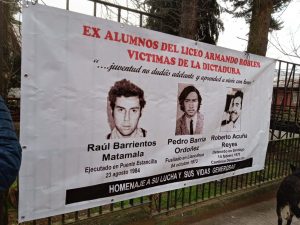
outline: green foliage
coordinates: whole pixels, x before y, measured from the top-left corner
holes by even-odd
[[[180,17],[181,13],[181,0],[144,0],[145,4],[149,7],[149,13],[150,13],[159,17],[161,18],[148,17],[146,27],[153,30],[158,30],[162,32],[178,36],[179,34]]]
[[[203,0],[198,0],[198,26],[199,28],[197,34],[200,41],[211,44],[216,44],[217,41],[219,36],[219,32],[224,30],[223,22],[221,21],[220,17],[220,13],[221,13],[219,5],[216,0],[209,0],[211,1]]]
[[[245,18],[246,23],[250,23],[253,7],[253,0],[225,0],[223,1],[231,3],[232,7],[232,9],[225,9],[225,11],[233,15],[238,18]],[[281,11],[292,1],[290,0],[273,0],[273,10],[271,18],[270,26],[269,30],[271,31],[276,30],[280,30],[283,26],[283,22],[281,21],[277,18],[275,18],[273,14]]]
[[[20,8],[17,2],[9,2],[11,3],[1,2],[4,13],[1,13],[0,18],[2,21],[0,24],[0,28],[3,32],[1,35],[2,42],[0,47],[2,48],[0,59],[2,62],[2,66],[1,77],[2,75],[1,84],[1,88],[3,97],[7,97],[6,96],[10,88],[16,87],[20,87],[20,78],[21,58],[20,35],[19,29],[20,23],[19,21],[15,20],[14,16],[19,12],[20,12]]]
[[[159,16],[160,18],[149,17],[147,20],[147,24],[146,27],[153,30],[158,30],[162,32],[178,36],[180,35],[180,28],[181,18],[184,8],[182,8],[182,0],[145,0],[144,2],[148,7],[150,13],[156,16]],[[219,32],[224,30],[223,22],[220,19],[220,8],[216,0],[198,0],[196,5],[197,9],[197,16],[196,20],[198,29],[195,30],[195,34],[196,40],[212,44],[216,44],[219,36]]]

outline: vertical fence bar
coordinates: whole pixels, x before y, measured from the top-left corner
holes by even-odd
[[[202,200],[204,200],[205,196],[205,184],[206,183],[202,184]]]
[[[241,177],[240,185],[240,189],[243,189],[243,184],[244,178],[244,174],[242,174]]]
[[[132,207],[134,204],[134,199],[130,199],[129,202],[129,203]]]
[[[296,161],[298,159],[298,155],[297,152],[298,152],[296,148],[295,150],[295,146],[296,140],[295,138],[292,139],[292,143],[293,157],[293,163],[292,164],[296,166],[297,166]]]
[[[282,101],[281,108],[281,121],[285,120],[284,119],[285,110],[287,99],[286,101],[287,95],[287,87],[289,83],[288,73],[289,71],[289,63],[286,63],[286,69],[285,73],[284,88]]]
[[[206,197],[210,198],[211,196],[211,183],[213,182],[209,182],[208,185],[208,196]]]
[[[218,183],[217,179],[215,182],[214,180],[214,197],[216,197],[217,193]]]
[[[149,202],[150,214],[153,214],[153,194],[149,196],[150,204]]]
[[[265,165],[266,164],[265,168],[267,168],[267,174],[268,180],[272,180],[270,178],[271,162],[271,154],[272,154],[270,146],[271,145],[269,141],[269,143],[267,149],[266,161]]]
[[[238,190],[239,180],[240,175],[237,175],[236,178],[236,184],[235,182],[236,186],[235,184],[235,190]]]
[[[281,151],[280,164],[279,163],[280,168],[279,173],[279,177],[281,177],[284,173],[284,164],[285,148],[284,141],[281,141],[280,144],[281,148],[280,146]]]
[[[118,8],[118,22],[121,22],[121,8]]]
[[[296,148],[298,149],[298,153],[299,155],[300,143],[300,137],[298,137],[297,142],[297,147]],[[298,168],[300,163],[299,157],[300,158],[298,154],[298,162],[297,160],[298,164]]]
[[[225,193],[227,193],[228,189],[228,182],[229,178],[226,178],[225,183]]]
[[[295,138],[295,149],[299,149],[298,150],[296,154],[296,160],[295,164],[298,168],[299,166],[299,157],[300,159],[299,154],[300,144],[300,140],[299,136],[296,140]],[[300,87],[300,84],[299,85]]]
[[[66,10],[69,10],[69,0],[66,0]]]
[[[96,17],[97,13],[97,4],[98,3],[94,2],[93,12],[93,16]]]
[[[222,195],[223,193],[223,183],[224,179],[221,179],[220,181],[220,185],[219,194]]]
[[[182,194],[181,203],[182,208],[184,206],[185,196],[185,188],[180,189],[182,190]]]
[[[278,163],[276,177],[280,177],[281,168],[282,160],[282,156],[283,152],[281,148],[282,144],[282,142],[279,142],[279,147],[280,151],[278,157]]]
[[[248,184],[249,174],[248,172],[246,175],[245,187],[248,188]]]
[[[161,208],[162,198],[162,193],[159,193],[158,202],[158,212],[161,212]]]
[[[254,185],[258,184],[257,183],[257,179],[258,175],[257,176],[258,171],[255,171],[254,174],[255,175],[254,180]]]
[[[287,174],[289,166],[289,162],[291,162],[290,159],[290,157],[291,159],[290,154],[292,154],[290,147],[290,140],[292,139],[287,139],[286,141],[285,148],[285,152],[284,157],[285,155],[284,164],[284,174]]]
[[[191,204],[192,190],[192,186],[190,186],[188,190],[188,203]]]
[[[266,175],[267,170],[266,166],[265,166],[263,170],[262,170],[260,178],[261,178],[261,182],[264,182]],[[267,161],[267,156],[265,159],[265,163],[264,164],[266,165]]]
[[[284,93],[280,93],[283,95],[282,98],[281,102],[278,102],[279,106],[278,104],[279,107],[277,107],[277,93],[276,96],[276,120],[280,120],[281,105],[284,97]],[[281,90],[280,86],[281,72],[281,66],[282,62],[280,60],[279,70],[276,89],[276,93]],[[281,133],[280,129],[278,133],[279,139],[281,135]]]
[[[278,141],[277,146],[278,144],[278,149],[279,149],[277,157],[278,160],[277,165],[277,169],[276,178],[279,178],[280,177],[281,161],[282,155],[282,151],[281,147],[282,145],[282,141],[280,141],[282,140]]]
[[[65,224],[65,214],[62,214],[61,219],[61,224]]]
[[[75,213],[75,221],[78,221],[79,219],[79,212],[77,210]]]
[[[139,26],[142,27],[143,27],[143,14],[140,13],[139,22]]]
[[[297,93],[295,111],[295,119],[296,123],[300,124],[299,123],[300,121],[300,117],[299,113],[300,115],[299,109],[300,111],[299,107],[300,109],[300,74],[298,74],[298,91],[296,88],[295,91]]]
[[[233,192],[233,181],[234,177],[230,177],[230,192]]]
[[[255,172],[251,172],[250,177],[250,186],[253,186],[253,182],[254,178],[253,179],[254,173]]]
[[[276,171],[278,160],[277,161],[278,157],[277,142],[278,141],[273,140],[275,141],[270,142],[272,143],[273,155],[272,163],[273,162],[272,170],[271,175],[272,173],[272,179],[276,179]]]
[[[195,196],[195,202],[198,202],[199,192],[199,185],[196,185]]]
[[[144,201],[144,197],[140,197],[140,203],[142,204]]]
[[[176,189],[175,192],[175,197],[174,195],[175,200],[174,204],[175,210],[177,207],[177,202],[178,198],[177,200],[178,196],[178,189]]]
[[[292,108],[293,92],[294,87],[295,71],[295,65],[292,65],[291,73],[290,71],[292,77],[291,86],[289,86],[289,90],[290,88],[289,93],[290,93],[289,96],[289,100],[288,115],[288,122],[290,122],[292,118],[291,119],[292,115],[291,116],[292,111],[293,107]]]
[[[168,191],[167,194],[167,201],[166,210],[169,211],[170,207],[170,197],[171,191]]]

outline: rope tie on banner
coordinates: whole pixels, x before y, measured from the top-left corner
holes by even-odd
[[[245,50],[244,54],[246,58],[246,59],[250,59],[250,54],[246,51]]]
[[[204,31],[202,30],[204,29],[202,25],[201,25],[199,29],[198,28],[197,32],[194,37],[195,44],[197,47],[198,42],[202,42],[200,41],[204,40],[205,37],[203,37],[201,38],[199,34],[200,31],[203,35]]]
[[[197,45],[197,43],[199,39],[199,35],[197,34],[196,33],[194,39],[195,43],[196,47]]]
[[[34,5],[36,5],[38,2],[38,0],[19,0],[19,3],[20,1],[22,5],[22,1],[24,5],[25,3],[25,5],[28,9],[29,5],[29,4]],[[43,1],[42,2],[45,4]]]
[[[47,6],[45,2],[42,0],[41,0],[43,4]],[[35,1],[38,2],[38,0]]]

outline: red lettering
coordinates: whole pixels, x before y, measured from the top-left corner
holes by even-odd
[[[173,44],[162,42],[161,50],[164,51],[179,53],[179,51],[177,49],[177,45],[175,44]]]
[[[100,28],[94,27],[92,27],[84,25],[83,28],[83,35],[97,38],[100,38],[100,33],[99,35]]]
[[[239,65],[241,65],[251,67],[256,67],[260,68],[261,66],[259,61],[254,61],[247,59],[240,59]]]
[[[131,60],[133,58],[135,51],[129,50],[127,50],[130,58]]]
[[[112,33],[109,31],[108,31],[104,39],[113,40]]]
[[[90,27],[89,26],[85,26],[84,24],[83,29],[83,35],[88,36],[90,36],[89,30],[90,32]]]
[[[92,37],[100,38],[100,33],[99,35],[100,28],[94,27],[92,27],[93,33]]]
[[[131,60],[132,59],[137,60],[150,62],[164,64],[175,65],[176,61],[176,59],[175,57],[171,57],[160,55],[153,54],[145,52],[141,52],[133,50],[129,50],[128,48],[128,54]]]
[[[199,49],[196,49],[182,46],[181,49],[181,54],[193,56],[202,57],[203,55],[203,51]]]

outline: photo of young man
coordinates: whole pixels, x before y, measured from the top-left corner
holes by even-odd
[[[225,105],[225,115],[227,115],[225,119],[222,122],[221,127],[221,131],[225,131],[229,132],[236,131],[240,131],[241,129],[241,118],[242,108],[243,96],[243,92],[239,90],[238,90],[232,95],[227,95],[227,102],[230,102],[229,107],[226,107]]]
[[[178,98],[178,102],[180,107],[180,110],[184,113],[181,117],[177,119],[176,124],[176,128],[175,135],[192,135],[201,134],[203,131],[204,117],[202,113],[200,113],[200,108],[202,100],[202,98],[198,89],[191,85],[186,87],[181,91],[181,92]]]
[[[128,80],[124,79],[119,81],[115,82],[114,86],[112,86],[108,94],[108,99],[110,104],[112,119],[113,117],[114,127],[111,132],[107,135],[107,139],[133,138],[140,137],[146,137],[147,133],[145,129],[138,127],[140,119],[142,115],[142,111],[146,103],[144,96],[144,91],[139,87]]]

